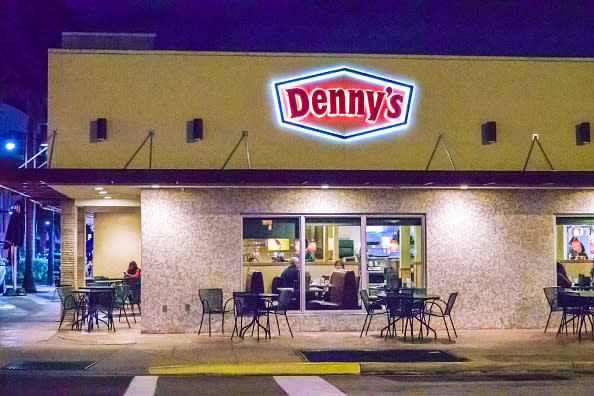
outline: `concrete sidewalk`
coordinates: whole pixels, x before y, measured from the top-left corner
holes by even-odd
[[[557,321],[546,335],[542,330],[458,330],[458,337],[449,342],[445,332],[438,332],[438,339],[426,338],[424,343],[411,343],[400,338],[384,340],[377,331],[361,338],[358,333],[296,333],[293,339],[281,325],[282,336],[278,336],[275,325],[272,340],[258,340],[254,337],[229,339],[233,320],[227,321],[228,334],[204,334],[140,334],[140,323],[133,324],[129,330],[124,318],[120,323],[116,317],[116,332],[106,331],[104,326],[92,332],[70,330],[70,322],[65,322],[61,331],[57,331],[60,308],[57,296],[52,303],[53,288],[38,287],[38,293],[22,297],[0,297],[0,368],[19,361],[96,361],[84,374],[107,375],[183,374],[200,373],[225,374],[327,374],[344,373],[418,375],[517,375],[521,374],[574,375],[594,373],[594,338],[590,332],[580,341],[572,334],[555,337]],[[307,362],[300,351],[307,350],[341,350],[345,349],[369,350],[437,350],[446,352],[468,361],[437,363],[426,362],[404,363],[359,362],[346,364],[317,364]]]

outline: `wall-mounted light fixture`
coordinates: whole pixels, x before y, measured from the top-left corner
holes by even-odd
[[[187,142],[192,143],[203,139],[203,120],[198,118],[191,120],[187,124]]]
[[[90,142],[92,143],[96,142],[100,142],[107,139],[107,122],[106,118],[98,118],[95,120],[91,121],[90,126]]]
[[[588,122],[583,122],[577,125],[576,126],[576,145],[582,145],[589,144],[590,142],[590,123]]]
[[[482,139],[482,144],[485,145],[489,145],[493,143],[496,143],[496,122],[494,121],[490,121],[481,125]]]

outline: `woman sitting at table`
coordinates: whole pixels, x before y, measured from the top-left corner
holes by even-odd
[[[129,264],[129,267],[126,273],[125,271],[124,274],[125,278],[139,278],[141,274],[141,270],[140,269],[135,261],[131,261]]]

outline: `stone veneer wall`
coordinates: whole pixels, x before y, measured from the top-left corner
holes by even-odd
[[[142,331],[161,333],[197,331],[200,318],[200,304],[197,295],[198,288],[221,287],[227,298],[233,290],[241,290],[241,214],[314,214],[426,214],[427,286],[430,292],[440,294],[445,299],[450,291],[460,291],[453,315],[457,328],[530,328],[543,327],[549,311],[542,288],[555,284],[555,214],[594,214],[594,192],[558,190],[510,190],[328,189],[191,189],[181,190],[162,189],[141,191],[142,225],[143,299]],[[362,313],[348,315],[329,312],[290,315],[295,330],[311,331],[359,330],[364,318]],[[230,318],[226,323],[229,331],[233,325]],[[185,304],[190,304],[190,312],[185,312]],[[215,329],[221,321],[217,316]]]
[[[60,235],[61,240],[60,277],[61,285],[77,285],[77,209],[75,206],[75,200],[64,198],[61,201],[61,219],[60,217],[61,231]]]

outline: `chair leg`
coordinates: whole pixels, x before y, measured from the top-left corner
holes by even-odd
[[[366,337],[368,333],[368,332],[373,316],[374,315],[371,315],[368,324],[367,322],[367,327],[365,333]]]
[[[134,321],[134,323],[137,323],[135,318],[134,307],[133,309],[134,304],[132,303],[130,299],[128,299],[129,306],[130,306]]]
[[[131,326],[127,316],[127,311],[126,313],[125,305],[123,305],[122,309],[123,309],[126,320],[129,327],[130,329],[131,327]],[[121,310],[120,312],[120,318],[121,316]]]
[[[223,309],[222,318],[222,334],[224,334],[224,330],[225,316],[225,312]]]
[[[284,314],[286,321],[288,327],[292,338],[294,338],[293,335],[291,327],[289,323],[288,318],[286,312],[286,310]]]
[[[209,311],[208,316],[208,323],[209,337],[211,337],[211,314]]]
[[[551,316],[553,311],[551,310],[548,317],[544,331],[546,333],[549,323]]]
[[[60,331],[60,328],[63,322],[63,320],[65,316],[66,311],[64,309],[61,316],[61,320],[60,322],[58,331],[59,329]]]
[[[281,335],[279,322],[278,319],[278,315],[276,311],[274,311],[275,319],[276,319],[277,327],[279,335],[279,336]]]
[[[446,333],[447,331],[449,341],[451,341],[451,338],[448,327],[445,315],[443,316],[444,324],[446,329]]]
[[[367,314],[365,318],[365,320],[360,334],[360,338],[361,338],[365,329],[367,324],[367,320],[369,316],[369,314]]]
[[[201,330],[203,322],[204,314],[204,310],[202,313],[201,320],[199,328],[198,335],[201,333]]]

